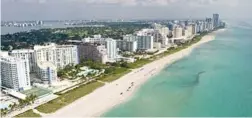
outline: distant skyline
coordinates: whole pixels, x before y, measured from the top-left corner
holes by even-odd
[[[61,20],[102,19],[192,19],[199,18],[212,17],[212,13],[219,13],[222,19],[252,19],[252,16],[250,12],[252,3],[252,0],[1,0],[1,19],[5,21],[8,20]]]

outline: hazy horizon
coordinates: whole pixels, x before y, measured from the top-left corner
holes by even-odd
[[[1,16],[3,21],[16,20],[79,20],[102,19],[166,19],[196,19],[208,17],[212,17],[212,13],[219,13],[222,19],[236,19],[240,20],[245,19],[252,19],[252,17],[249,12],[250,6],[252,2],[251,0],[187,0],[1,0],[1,8],[2,12]]]

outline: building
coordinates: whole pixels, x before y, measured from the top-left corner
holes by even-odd
[[[118,48],[122,51],[136,52],[137,50],[137,41],[135,40],[117,40],[117,48]]]
[[[30,72],[34,72],[35,68],[35,61],[34,54],[34,50],[30,49],[21,49],[19,50],[13,50],[9,52],[9,55],[13,57],[19,58],[24,60],[28,60],[29,64],[29,68]]]
[[[57,68],[63,68],[68,65],[71,64],[75,65],[79,63],[78,54],[78,50],[76,45],[57,45],[55,49],[56,49],[56,59],[54,63],[55,64]]]
[[[109,61],[115,61],[117,57],[118,53],[117,47],[116,40],[115,40],[111,38],[107,38],[105,44],[106,50],[107,48],[107,53]]]
[[[137,41],[137,50],[146,50],[153,49],[154,38],[149,31],[148,33],[144,32],[146,33],[141,32],[140,34],[138,31],[137,35],[125,35],[123,38],[123,40],[128,41]],[[152,32],[154,31],[153,29]]]
[[[191,32],[190,34],[188,29],[184,29],[183,31],[183,33],[184,31],[183,36],[186,38],[190,37]]]
[[[149,35],[153,35],[154,29],[143,29],[139,31],[135,34],[138,36],[144,36]]]
[[[211,18],[206,18],[206,28],[208,31],[213,30],[214,24],[213,26],[213,22]]]
[[[56,49],[56,44],[52,43],[51,44],[45,45],[35,45],[34,48],[34,55],[35,65],[37,68],[37,63],[40,62],[44,62],[48,61],[53,63],[56,64],[56,52],[55,47]]]
[[[189,26],[186,26],[185,32],[186,31],[184,35],[187,37],[189,37],[193,35],[193,26],[191,25],[187,25]]]
[[[152,50],[153,48],[154,39],[153,36],[145,35],[147,36],[141,35],[143,36],[137,36],[137,46],[139,50]]]
[[[80,61],[83,60],[87,60],[92,59],[90,60],[97,61],[102,63],[106,63],[108,60],[107,50],[104,45],[93,44],[87,43],[83,43],[85,44],[80,44],[76,47],[78,47],[78,54]]]
[[[52,63],[48,61],[44,61],[46,62],[38,62],[37,65],[38,65],[36,69],[37,75],[43,82],[45,84],[50,84],[50,85],[57,82],[57,67]]]
[[[90,37],[82,39],[82,42],[85,43],[94,43],[105,44],[106,40],[106,38],[102,38],[101,35],[94,35],[93,38],[90,38]]]
[[[219,26],[219,21],[220,23],[219,18],[219,14],[213,14],[213,27],[216,28]]]
[[[192,26],[192,35],[195,35],[197,33],[197,29],[196,24],[191,24]]]
[[[8,88],[13,89],[17,91],[21,91],[23,90],[30,89],[31,87],[30,81],[29,68],[29,64],[28,60],[25,60],[13,57],[8,56],[4,55],[6,56],[1,56],[1,86],[7,87]]]
[[[36,66],[38,62],[44,62],[48,61],[52,63],[58,68],[63,68],[67,65],[71,64],[75,65],[79,63],[78,54],[77,46],[75,45],[57,45],[53,43],[52,43],[48,45],[44,45],[42,46],[38,45],[34,46],[34,53]]]
[[[173,38],[180,38],[184,35],[182,35],[183,31],[183,28],[179,26],[175,26],[177,27],[174,27],[173,34]]]

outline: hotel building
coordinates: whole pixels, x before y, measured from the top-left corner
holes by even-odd
[[[29,69],[29,64],[28,60],[19,59],[19,58],[12,57],[5,55],[6,56],[1,56],[1,86],[2,86],[19,91],[26,90],[31,88],[30,80]]]
[[[136,52],[137,48],[137,41],[135,40],[117,40],[117,48],[118,48],[122,51]]]
[[[97,44],[83,43],[85,44],[80,44],[76,47],[78,47],[78,54],[80,61],[82,60],[86,60],[91,59],[91,60],[100,62],[105,64],[108,60],[107,50],[104,45]]]
[[[44,84],[52,84],[56,82],[57,82],[57,67],[52,63],[48,61],[44,61],[46,62],[38,62],[37,64],[36,73],[37,71],[37,76],[42,80]]]
[[[13,57],[19,58],[24,60],[28,60],[29,64],[29,69],[32,73],[35,69],[35,63],[34,54],[34,50],[30,49],[21,49],[17,50],[13,50],[9,52],[9,55]]]

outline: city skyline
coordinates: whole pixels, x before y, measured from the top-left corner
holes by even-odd
[[[249,13],[248,8],[250,7],[251,1],[247,0],[243,0],[238,2],[238,0],[177,0],[158,0],[154,1],[146,0],[85,0],[56,0],[52,1],[46,0],[3,0],[1,5],[2,9],[2,20],[65,20],[98,19],[195,19],[205,17],[205,14],[217,13],[221,14],[223,19],[251,19],[252,17],[248,15]],[[238,18],[236,14],[240,14]]]

